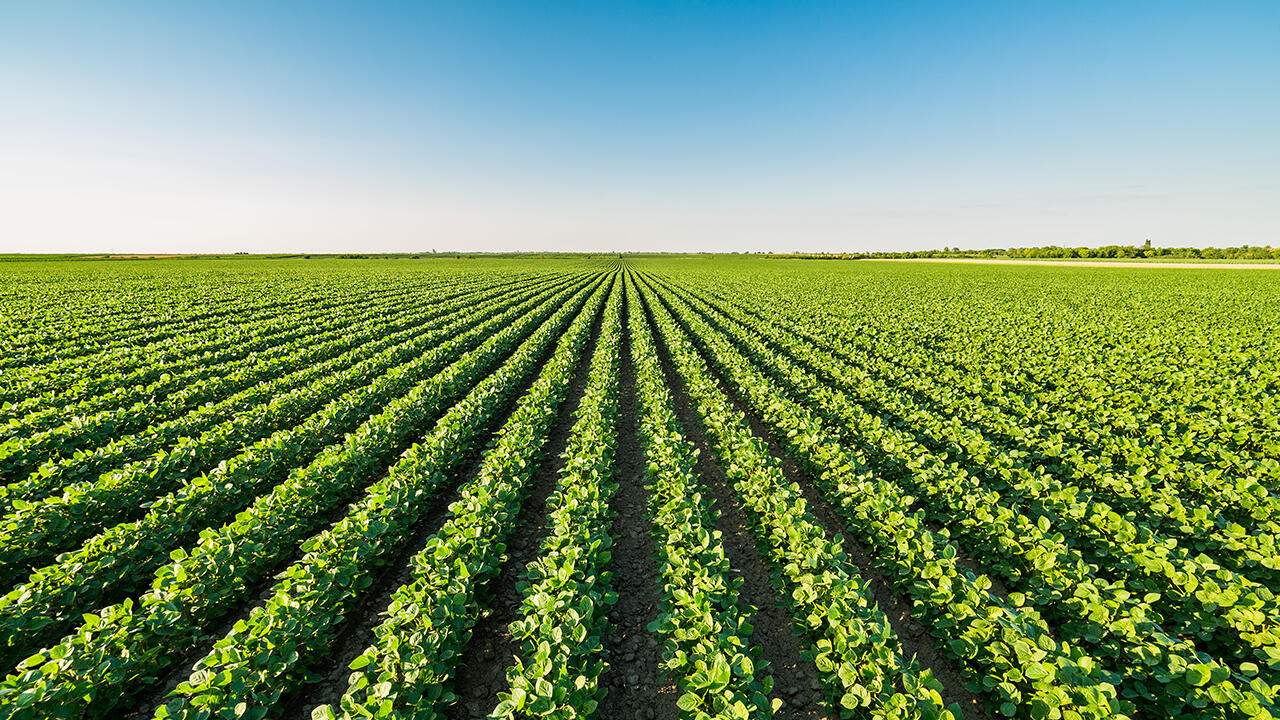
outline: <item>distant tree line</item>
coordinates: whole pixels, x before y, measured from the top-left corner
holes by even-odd
[[[1132,258],[1249,259],[1280,259],[1280,248],[1248,246],[1217,248],[1152,247],[1149,241],[1143,246],[1111,245],[1099,247],[1070,247],[1050,246],[1006,249],[1002,248],[967,250],[948,247],[938,250],[828,254],[803,254],[804,257],[849,259],[870,258],[904,259],[923,258],[1046,258],[1113,258],[1117,259]]]

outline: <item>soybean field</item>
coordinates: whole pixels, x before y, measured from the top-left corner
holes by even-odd
[[[1280,718],[1280,274],[1262,269],[997,266],[713,256],[610,256],[361,258],[191,258],[0,263],[0,718],[55,718],[590,718],[613,719],[1022,718]]]

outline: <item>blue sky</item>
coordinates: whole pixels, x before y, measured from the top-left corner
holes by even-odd
[[[131,252],[468,249],[665,250],[848,250],[1154,242],[1159,245],[1280,245],[1280,2],[491,3],[51,2],[0,4],[0,238],[0,250]]]

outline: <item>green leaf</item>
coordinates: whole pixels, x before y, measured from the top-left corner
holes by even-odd
[[[677,701],[677,707],[682,710],[687,712],[691,712],[700,705],[700,700],[699,696],[691,692],[685,692]]]

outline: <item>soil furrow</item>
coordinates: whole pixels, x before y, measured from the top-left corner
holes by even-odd
[[[729,388],[722,375],[714,369],[710,368],[719,386],[726,394],[736,408],[746,416],[754,432],[768,442],[775,457],[784,463],[784,472],[796,472],[798,468],[778,445],[765,427],[754,416],[738,395]],[[1002,578],[985,570],[982,563],[969,552],[966,539],[954,537],[948,532],[951,544],[957,548],[957,564],[975,575],[987,574],[992,583],[991,592],[1002,599],[1007,599],[1010,591]],[[816,377],[822,376],[820,370],[792,354],[785,349],[774,346],[774,350],[796,363],[800,368]],[[908,423],[907,419],[878,407],[874,408],[891,426],[901,426]],[[721,317],[711,317],[705,309],[691,305],[702,319],[715,327],[723,327],[726,320]],[[926,524],[933,532],[942,532],[943,526],[935,520],[930,519]],[[743,323],[738,323],[743,330],[750,333],[750,327]],[[851,444],[842,438],[838,438],[840,444],[847,447]],[[866,448],[873,453],[880,454],[879,448]],[[976,468],[970,467],[971,471],[976,472]],[[762,342],[768,343],[764,338],[760,338]]]
[[[514,661],[519,651],[519,645],[509,632],[509,624],[519,616],[523,595],[517,584],[526,567],[536,556],[547,531],[547,499],[555,488],[565,463],[563,456],[587,382],[593,349],[599,336],[604,306],[595,319],[589,341],[585,347],[558,416],[548,435],[539,468],[530,480],[520,515],[505,540],[507,556],[499,573],[474,601],[491,609],[472,629],[471,638],[456,667],[453,686],[459,701],[444,709],[444,716],[450,720],[486,717],[497,701],[497,693],[507,689],[506,670]]]
[[[409,537],[393,555],[372,585],[361,594],[351,610],[337,626],[328,651],[309,667],[313,682],[285,693],[272,717],[308,719],[314,707],[324,704],[336,704],[347,689],[350,663],[377,639],[373,631],[383,620],[383,614],[396,590],[412,581],[413,569],[410,561],[443,525],[454,502],[459,499],[461,489],[478,475],[488,443],[476,441],[475,450],[471,451],[448,484],[448,488],[433,500],[430,507],[419,520]],[[510,399],[486,430],[486,436],[493,436],[505,425],[517,408],[521,397],[536,380],[535,374],[522,384],[521,391]],[[549,349],[543,359],[551,354]]]
[[[210,650],[213,644],[228,634],[239,620],[248,620],[254,610],[270,598],[279,579],[278,575],[305,556],[301,542],[242,594],[242,598],[216,625],[205,642],[183,654],[183,658],[162,676],[153,692],[143,693],[143,698],[125,718],[149,717],[155,707],[164,703],[167,697],[195,670],[195,666]],[[463,461],[464,471],[457,473],[431,511],[439,518],[431,530],[438,529],[449,504],[456,499],[458,488],[478,470],[484,442],[476,442],[476,448]],[[314,536],[331,529],[349,514],[352,504],[358,501],[368,489],[386,477],[386,471],[361,484],[347,503],[341,503],[323,514],[323,520],[308,537]],[[485,430],[485,434],[491,434],[504,425],[516,408],[520,396],[533,382],[536,376],[532,376],[522,383],[522,391],[509,400]],[[300,690],[283,695],[279,707],[292,707],[295,703],[309,703],[306,691]],[[367,610],[372,619],[369,631],[380,622],[376,617],[388,603],[384,602]],[[356,615],[351,615],[337,626],[339,642],[345,635],[346,627]],[[381,586],[382,578],[398,566],[391,564],[365,594]],[[339,698],[345,689],[346,664],[339,666],[342,686],[338,693]],[[386,593],[388,597],[402,582],[393,584]],[[406,553],[402,564],[407,567],[407,562],[412,553]],[[542,361],[550,355],[551,349],[544,351]],[[421,547],[410,542],[405,547],[414,548]],[[360,646],[355,655],[363,651],[367,644]],[[362,610],[366,609],[357,600],[357,608]],[[421,431],[428,432],[434,421]],[[424,543],[430,532],[421,537]],[[295,699],[295,694],[303,696]]]
[[[729,479],[714,460],[715,456],[682,379],[672,364],[668,349],[658,342],[659,359],[686,438],[699,450],[696,470],[713,502],[725,552],[732,566],[740,572],[744,581],[739,590],[739,605],[755,606],[755,613],[749,613],[754,630],[750,641],[760,646],[767,670],[774,678],[773,696],[783,700],[783,705],[774,715],[782,720],[802,719],[815,720],[828,718],[825,695],[817,669],[809,656],[804,642],[792,629],[793,621],[779,585],[780,581],[766,565]]]
[[[658,619],[661,582],[659,577],[654,525],[646,510],[649,493],[644,484],[646,463],[640,442],[634,368],[631,362],[627,302],[624,298],[620,369],[618,439],[614,471],[618,487],[612,499],[615,514],[609,531],[613,539],[610,586],[619,598],[608,613],[609,629],[602,640],[608,664],[599,682],[607,690],[598,707],[598,717],[621,720],[676,720],[676,687],[664,677],[662,666],[662,645],[647,626]]]
[[[966,718],[973,720],[993,720],[981,698],[967,688],[967,682],[956,663],[938,651],[927,627],[911,614],[912,604],[894,591],[882,572],[872,561],[872,554],[865,544],[848,530],[838,512],[817,488],[817,484],[780,447],[768,429],[715,370],[710,368],[711,375],[737,411],[743,414],[754,434],[766,442],[771,455],[780,462],[785,478],[800,487],[810,510],[822,526],[842,539],[843,547],[857,567],[875,602],[884,613],[895,633],[899,638],[906,656],[914,656],[921,667],[928,669],[943,685],[942,697],[947,704],[958,703]]]

